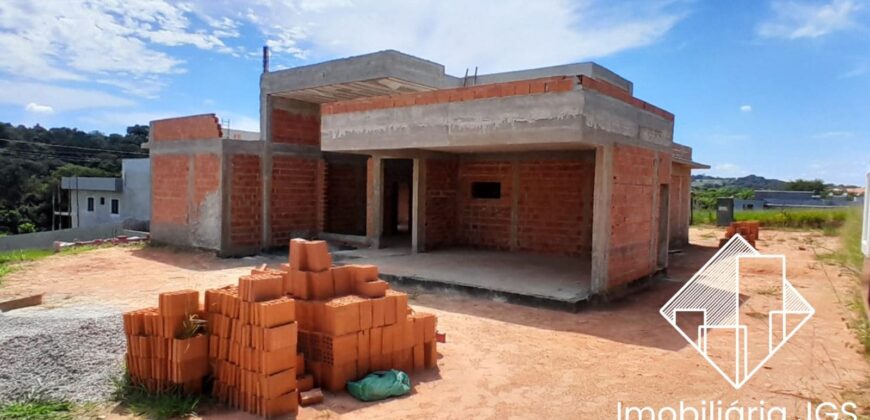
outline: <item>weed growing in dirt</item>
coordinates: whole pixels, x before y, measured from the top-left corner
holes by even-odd
[[[50,250],[18,250],[14,251],[0,252],[0,284],[2,284],[2,280],[4,276],[14,271],[19,264],[29,261],[34,261],[48,256],[54,253]]]
[[[196,396],[186,396],[176,390],[159,393],[154,393],[141,386],[132,383],[128,375],[113,380],[113,399],[128,409],[135,415],[148,418],[163,419],[194,416],[201,399]]]
[[[73,407],[71,403],[63,401],[43,400],[30,400],[28,401],[15,402],[6,405],[0,406],[0,419],[69,419],[73,418]]]
[[[752,220],[759,221],[762,227],[792,228],[803,229],[821,229],[828,235],[832,235],[851,218],[854,208],[833,208],[831,209],[780,209],[758,210],[736,210],[734,216],[735,221],[743,221]],[[694,210],[693,215],[693,224],[716,224],[716,213],[710,210]]]
[[[855,281],[855,284],[848,307],[854,313],[849,325],[855,332],[857,337],[863,346],[865,355],[870,356],[870,322],[867,318],[860,276],[864,260],[863,254],[861,250],[861,230],[862,216],[859,208],[849,209],[848,217],[838,231],[841,243],[840,248],[829,253],[818,255],[818,259],[824,262],[835,264],[850,272]]]

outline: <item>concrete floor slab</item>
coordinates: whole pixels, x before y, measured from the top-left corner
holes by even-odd
[[[429,289],[437,288],[459,289],[476,294],[482,294],[520,303],[533,303],[539,305],[572,308],[589,297],[591,281],[590,259],[586,258],[468,249],[447,249],[415,254],[406,248],[387,248],[383,249],[364,249],[335,252],[336,261],[340,264],[373,264],[378,265],[382,278],[400,286],[418,286]]]

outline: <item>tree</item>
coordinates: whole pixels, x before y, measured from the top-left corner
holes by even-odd
[[[826,187],[824,181],[820,179],[811,180],[797,179],[792,181],[787,184],[787,189],[791,191],[812,191],[817,194],[822,194],[826,191]]]

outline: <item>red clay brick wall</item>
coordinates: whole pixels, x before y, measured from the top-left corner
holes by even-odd
[[[345,162],[327,162],[327,222],[326,231],[334,233],[361,235],[365,235],[366,189],[366,167],[363,163]]]
[[[157,224],[167,223],[174,224],[187,224],[188,220],[187,203],[187,192],[189,168],[189,157],[184,155],[156,155],[151,157],[152,163],[152,223]]]
[[[222,138],[222,131],[218,120],[215,114],[204,114],[200,115],[175,118],[153,121],[150,124],[150,139],[155,142],[185,140],[210,139]]]
[[[568,76],[555,77],[480,85],[474,86],[423,92],[371,97],[329,103],[321,105],[321,113],[325,115],[419,105],[453,102],[457,102],[522,95],[571,91],[576,84],[577,78]]]
[[[594,161],[523,161],[519,162],[518,241],[518,248],[523,251],[554,254],[587,256],[591,254],[592,222],[592,206],[595,168]]]
[[[318,229],[317,204],[318,196],[317,192],[318,159],[304,158],[293,156],[273,155],[272,172],[271,204],[271,236],[272,246],[278,246],[287,245],[292,235],[301,232],[315,233]]]
[[[614,150],[612,199],[611,212],[612,220],[608,283],[609,288],[630,282],[650,274],[654,269],[650,251],[655,244],[657,228],[653,215],[653,200],[659,186],[653,183],[656,155],[655,151],[629,146],[617,145]]]
[[[480,248],[503,250],[509,250],[511,245],[512,181],[512,163],[508,161],[483,161],[479,162],[461,162],[458,170],[459,184],[459,195],[457,199],[458,221],[457,242],[463,245]],[[471,182],[501,182],[501,199],[476,199],[471,197]]]
[[[262,189],[261,164],[259,156],[238,154],[231,156],[230,203],[230,244],[234,247],[260,247],[262,232]]]
[[[320,120],[318,116],[313,114],[300,112],[295,112],[273,107],[271,124],[272,138],[273,143],[320,146]]]
[[[426,161],[425,233],[426,247],[431,250],[440,247],[454,245],[456,240],[457,221],[456,212],[458,162],[451,160],[440,160],[430,159]]]
[[[194,199],[195,205],[201,203],[206,196],[218,190],[220,183],[221,176],[220,171],[221,164],[219,155],[214,154],[197,154],[194,158]]]
[[[579,76],[580,84],[584,89],[589,89],[614,98],[618,99],[635,107],[640,108],[660,116],[670,121],[674,121],[674,115],[671,113],[637,98],[633,97],[631,93],[617,86],[605,81],[591,78],[587,76]]]

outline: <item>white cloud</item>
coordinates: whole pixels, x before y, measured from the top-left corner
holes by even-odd
[[[235,1],[223,0],[198,5],[201,12],[213,15],[231,15],[257,25],[264,33],[278,60],[283,53],[298,58],[316,60],[360,54],[386,49],[395,49],[444,64],[452,74],[462,74],[466,68],[479,66],[482,73],[561,64],[605,56],[654,43],[660,39],[686,15],[679,1],[635,2],[616,6],[602,0],[583,0],[579,2],[564,0],[505,0],[497,3],[454,0],[411,2],[400,0],[371,0],[297,1],[289,2],[263,1],[248,5],[244,11],[238,10]]]
[[[62,87],[48,84],[0,80],[0,104],[11,104],[26,107],[30,104],[51,104],[51,108],[57,112],[67,111],[91,108],[129,106],[135,104],[131,100],[95,90]]]
[[[49,105],[38,104],[33,102],[29,102],[25,107],[25,110],[29,112],[38,113],[53,113],[55,109]]]
[[[745,105],[741,105],[739,109],[740,109],[741,112],[747,113],[752,111],[752,106],[747,104]]]
[[[159,47],[189,45],[200,49],[221,52],[234,52],[221,39],[239,36],[231,20],[210,20],[209,29],[195,28],[189,17],[191,13],[184,4],[177,4],[164,0],[69,0],[60,4],[52,1],[6,0],[0,10],[0,51],[6,52],[6,59],[0,61],[0,71],[17,77],[41,81],[94,81],[121,88],[124,92],[152,96],[155,89],[153,77],[182,72],[183,60],[174,57]],[[144,90],[139,87],[140,83],[148,86]]]
[[[813,137],[823,139],[849,139],[855,137],[855,133],[850,131],[828,131],[817,134]]]
[[[833,0],[829,2],[801,2],[790,0],[779,0],[772,4],[774,14],[771,19],[760,24],[757,29],[758,34],[763,37],[772,38],[797,39],[802,38],[817,38],[833,32],[849,29],[855,27],[854,16],[862,7],[854,0]]]

